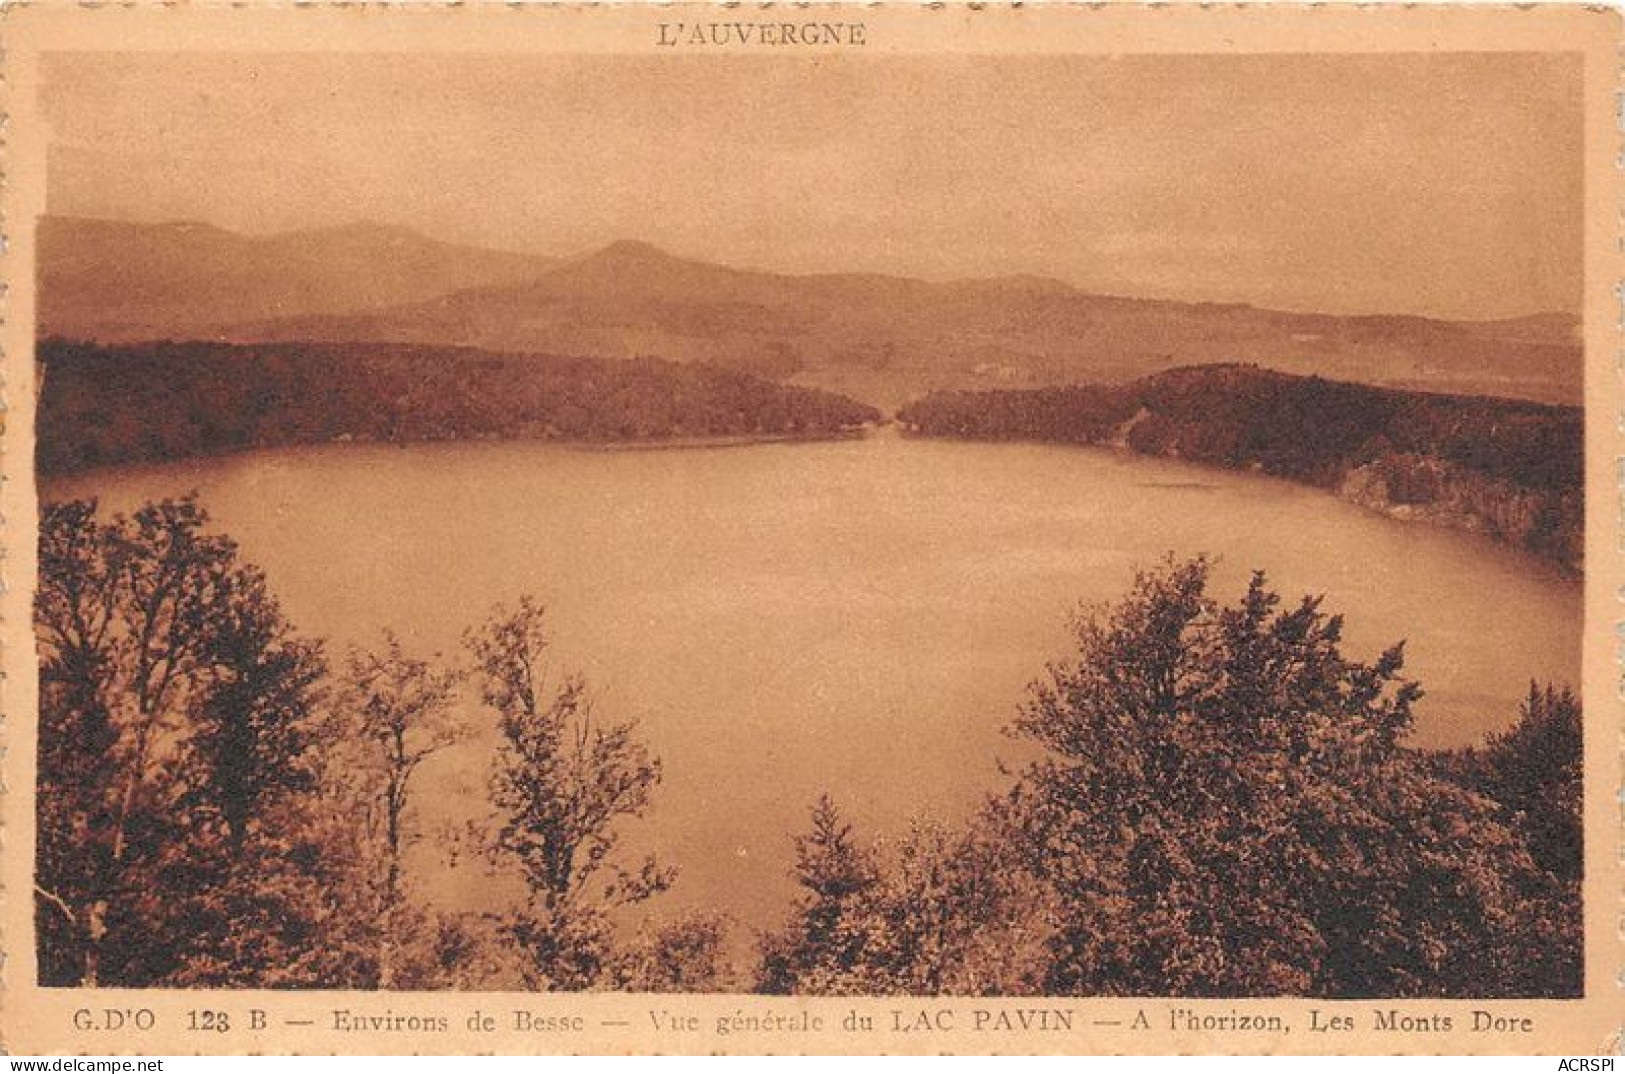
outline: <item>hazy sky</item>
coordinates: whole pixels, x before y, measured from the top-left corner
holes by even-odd
[[[684,255],[783,271],[867,270],[940,278],[1032,272],[1117,292],[1316,309],[1488,317],[1580,308],[1582,201],[1580,62],[1572,56],[1496,55],[1151,57],[613,56],[609,57],[188,55],[54,56],[47,65],[51,212],[149,221],[191,219],[255,233],[368,220],[409,226],[442,239],[551,253],[579,253],[619,238],[643,239]]]

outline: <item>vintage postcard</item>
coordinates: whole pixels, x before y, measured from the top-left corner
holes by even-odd
[[[1619,12],[1575,6],[270,5],[34,3],[0,14],[4,108],[4,841],[0,1042],[9,1053],[1619,1053],[1625,1017],[1621,803],[1625,532]]]

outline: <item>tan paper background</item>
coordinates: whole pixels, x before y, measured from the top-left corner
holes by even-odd
[[[1618,1053],[1625,1019],[1625,799],[1620,792],[1625,739],[1625,456],[1622,452],[1625,306],[1613,290],[1621,277],[1622,195],[1619,165],[1620,15],[1600,8],[1382,8],[1263,6],[1204,9],[1193,6],[844,7],[838,17],[865,23],[865,53],[1257,53],[1443,51],[1554,51],[1584,54],[1586,97],[1586,297],[1588,517],[1585,668],[1587,816],[1587,997],[1580,1001],[1340,1003],[1288,1000],[813,1000],[743,996],[387,994],[47,990],[34,986],[32,899],[35,668],[29,608],[34,562],[35,489],[32,469],[34,220],[44,210],[45,140],[34,97],[42,54],[57,51],[251,51],[655,53],[656,23],[684,19],[803,20],[822,8],[440,6],[214,5],[99,7],[44,3],[9,7],[2,18],[4,88],[4,400],[4,595],[4,903],[0,925],[6,955],[0,1013],[5,1051],[16,1053],[368,1052],[1166,1052]],[[1169,1027],[1176,1008],[1211,1014],[1279,1014],[1291,1028],[1286,1035],[1177,1031]],[[332,1029],[336,1012],[445,1016],[448,1032],[343,1032]],[[1369,1030],[1375,1008],[1420,1016],[1447,1015],[1456,1027],[1447,1032],[1396,1034]],[[998,1011],[1071,1011],[1071,1029],[1019,1031],[994,1028]],[[736,1014],[822,1021],[818,1029],[723,1033],[718,1027]],[[521,1034],[508,1029],[515,1010],[582,1018],[581,1031]],[[105,1011],[152,1011],[153,1028],[118,1032],[74,1027],[76,1010],[105,1023]],[[1309,1033],[1309,1011],[1355,1014],[1364,1030],[1333,1034]],[[1533,1021],[1531,1032],[1473,1032],[1473,1011]],[[234,1027],[227,1035],[189,1031],[188,1011],[226,1011]],[[699,1017],[695,1030],[654,1032],[650,1015],[669,1011]],[[891,1032],[894,1017],[916,1024],[922,1011],[940,1030]],[[842,1028],[853,1014],[874,1019],[872,1032]],[[481,1014],[494,1016],[498,1031],[471,1028]],[[1152,1030],[1132,1028],[1143,1011]]]

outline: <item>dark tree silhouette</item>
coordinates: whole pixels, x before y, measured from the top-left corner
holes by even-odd
[[[361,747],[357,768],[348,775],[362,797],[360,819],[366,823],[377,868],[369,879],[376,892],[374,916],[378,938],[376,986],[387,989],[396,985],[395,949],[404,930],[403,856],[418,835],[407,824],[410,783],[424,761],[466,737],[452,710],[462,675],[406,655],[394,634],[386,630],[381,651],[351,652],[338,702],[341,732]]]
[[[1440,757],[1405,745],[1420,687],[1404,679],[1398,644],[1367,664],[1343,653],[1341,620],[1309,597],[1289,607],[1255,574],[1238,604],[1224,605],[1208,593],[1210,564],[1200,558],[1140,574],[1123,601],[1078,616],[1075,653],[1035,685],[1012,730],[1044,753],[960,832],[919,828],[889,857],[864,848],[825,799],[797,848],[802,897],[786,925],[763,943],[757,987],[775,992],[1388,997],[1566,996],[1580,990],[1580,904],[1572,842],[1579,825],[1579,709],[1563,691],[1533,691],[1518,725],[1480,752]]]
[[[830,981],[858,964],[865,944],[864,917],[868,911],[861,898],[879,879],[876,865],[869,853],[857,844],[850,825],[843,820],[831,798],[825,794],[816,802],[811,815],[811,831],[795,838],[796,880],[805,893],[789,925],[782,932],[765,940],[758,988],[771,993],[830,990]]]
[[[1541,866],[1565,882],[1578,884],[1583,874],[1583,740],[1580,702],[1569,689],[1532,683],[1514,726],[1489,738],[1484,747],[1468,749],[1449,761],[1448,766],[1463,782],[1500,803],[1527,837],[1531,852]]]
[[[1577,908],[1490,801],[1437,773],[1429,757],[1403,745],[1420,689],[1400,676],[1403,652],[1397,644],[1368,665],[1342,653],[1342,619],[1324,613],[1314,597],[1286,609],[1256,574],[1238,606],[1223,606],[1207,594],[1209,565],[1198,559],[1140,575],[1126,600],[1078,620],[1076,660],[1052,668],[1017,720],[1017,732],[1046,748],[1048,758],[1030,767],[1019,790],[1032,868],[1053,884],[1066,911],[1055,939],[1047,987],[1058,992],[1119,994],[1397,996],[1414,995],[1509,996],[1571,994],[1578,989]]]
[[[495,848],[518,869],[529,894],[525,908],[507,927],[527,955],[530,984],[547,989],[580,989],[596,984],[617,960],[610,915],[616,909],[652,898],[669,887],[676,874],[649,856],[636,871],[625,871],[614,862],[621,820],[642,817],[661,774],[660,765],[637,738],[632,723],[608,723],[597,718],[584,680],[574,675],[550,682],[547,661],[548,642],[542,606],[527,596],[513,610],[497,607],[484,625],[466,635],[482,699],[497,715],[502,736],[491,791],[497,808]]]
[[[186,498],[146,506],[131,516],[100,522],[93,501],[45,505],[42,511],[36,621],[41,667],[38,897],[43,979],[53,983],[140,985],[192,979],[222,981],[295,967],[309,947],[308,869],[313,849],[299,835],[300,796],[312,785],[311,718],[325,669],[317,646],[293,636],[258,571],[241,563],[233,541],[206,532],[206,516]]]
[[[804,893],[783,928],[763,938],[756,988],[771,993],[936,995],[941,994],[1025,994],[1036,992],[1053,910],[1049,891],[1025,870],[993,813],[961,832],[926,823],[917,823],[889,856],[862,845],[826,795],[813,809],[811,831],[796,839],[796,878]]]

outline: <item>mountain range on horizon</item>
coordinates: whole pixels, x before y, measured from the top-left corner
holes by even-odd
[[[309,341],[460,345],[499,351],[702,362],[835,391],[888,408],[940,389],[1031,388],[1083,382],[1122,382],[1175,366],[1244,361],[1286,372],[1409,388],[1576,403],[1583,392],[1579,320],[1552,312],[1492,322],[1448,321],[1409,315],[1342,315],[1269,310],[1245,304],[1187,302],[1096,294],[1044,276],[1010,276],[942,282],[867,273],[796,275],[742,269],[671,255],[647,243],[624,239],[581,257],[557,258],[441,242],[400,227],[367,223],[254,237],[199,223],[144,224],[70,217],[44,217],[39,228],[38,334],[109,343],[189,339],[245,343]]]

